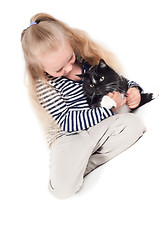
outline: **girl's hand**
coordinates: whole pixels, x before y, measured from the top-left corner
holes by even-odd
[[[123,99],[122,95],[118,92],[112,92],[114,93],[109,93],[108,96],[113,99],[116,103],[117,104],[116,108],[111,109],[114,111],[118,109],[123,106],[126,102],[126,98]]]
[[[135,87],[131,87],[133,88],[129,88],[127,92],[126,103],[130,109],[136,108],[140,103],[141,99],[141,96],[139,90]]]

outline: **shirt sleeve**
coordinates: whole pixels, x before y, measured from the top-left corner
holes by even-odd
[[[95,125],[110,116],[114,115],[113,111],[111,109],[107,109],[102,107],[98,107],[93,109],[90,109],[85,103],[82,107],[82,100],[81,103],[81,107],[68,106],[64,100],[62,93],[58,91],[54,88],[53,87],[46,84],[42,84],[40,82],[37,86],[37,94],[39,101],[42,106],[56,121],[59,125],[62,131],[69,132],[76,132],[80,131],[85,130]]]
[[[134,87],[138,88],[138,89],[140,92],[141,94],[143,91],[143,90],[140,85],[133,81],[128,80],[128,89]]]

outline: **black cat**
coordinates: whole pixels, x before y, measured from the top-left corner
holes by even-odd
[[[110,92],[118,91],[126,97],[126,95],[128,88],[128,80],[122,76],[118,74],[111,68],[105,63],[103,59],[101,59],[98,65],[93,66],[83,74],[79,75],[83,82],[83,88],[85,93],[87,97],[88,105],[89,103],[90,108],[93,108],[101,106],[105,107],[109,109],[110,109],[117,106],[116,105],[115,101],[107,96],[106,95]],[[138,107],[137,108],[141,106],[146,103],[150,102],[154,98],[154,94],[152,93],[141,93],[141,101]],[[127,110],[123,110],[127,112],[134,110],[133,108],[132,110],[127,107]]]

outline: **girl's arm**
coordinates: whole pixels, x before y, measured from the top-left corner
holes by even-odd
[[[138,89],[141,94],[143,92],[143,90],[140,86],[140,85],[133,81],[127,80],[128,82],[128,89],[131,88],[135,87],[136,88]]]
[[[129,107],[131,109],[138,107],[139,103],[140,105],[141,98],[141,94],[143,90],[136,82],[132,81],[129,81],[128,79],[128,89],[127,94],[126,103]]]
[[[40,103],[45,110],[49,112],[49,113],[56,121],[59,125],[62,131],[71,132],[76,132],[84,130],[95,125],[101,121],[102,120],[113,115],[113,111],[102,107],[91,109],[88,106],[87,100],[86,99],[82,97],[83,92],[81,88],[81,93],[80,93],[79,86],[73,91],[79,91],[77,95],[78,100],[71,97],[71,101],[67,100],[65,94],[56,90],[53,87],[46,84],[42,84],[40,83],[37,88],[38,90],[38,98]],[[67,91],[65,88],[65,92]]]

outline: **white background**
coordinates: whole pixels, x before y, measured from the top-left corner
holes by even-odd
[[[143,138],[131,148],[117,157],[88,176],[81,191],[72,198],[65,200],[57,200],[49,193],[47,187],[49,175],[49,154],[39,125],[28,99],[27,92],[24,82],[24,64],[20,41],[20,36],[23,29],[28,27],[30,18],[38,12],[46,12],[74,27],[86,30],[93,39],[104,43],[118,56],[123,65],[130,80],[134,80],[147,90],[159,87],[159,75],[158,71],[159,57],[159,36],[158,32],[159,26],[159,8],[157,0],[106,0],[90,1],[82,0],[78,1],[72,0],[63,1],[45,0],[23,1],[4,1],[1,7],[0,22],[1,35],[0,40],[1,74],[1,92],[0,96],[1,116],[0,186],[0,239],[7,240],[11,239],[22,240],[34,239],[43,240],[83,239],[118,240],[139,240],[144,239],[159,240],[159,198],[158,194],[159,188],[158,139],[159,102],[155,101],[139,112],[147,125],[147,131]]]

